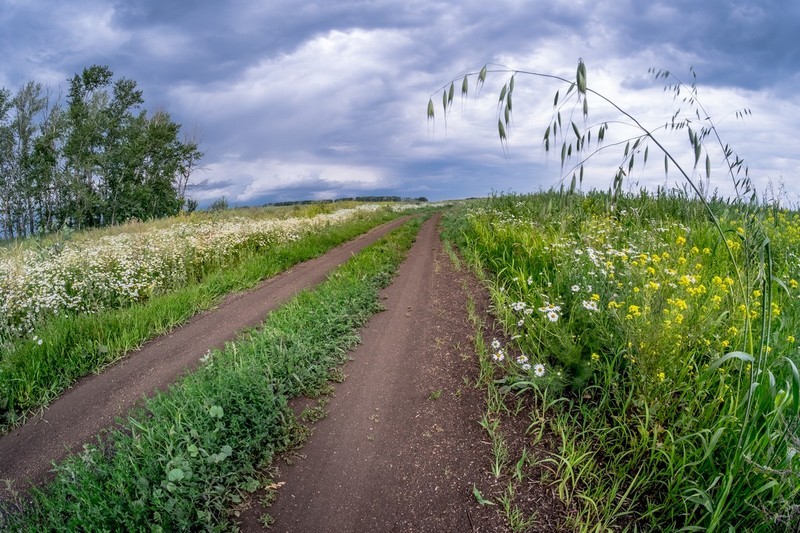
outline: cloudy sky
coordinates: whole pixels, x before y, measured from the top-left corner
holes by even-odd
[[[579,57],[587,64],[589,87],[604,94],[650,129],[663,126],[680,107],[647,72],[649,67],[664,68],[690,83],[690,66],[697,74],[699,100],[717,125],[723,140],[745,159],[760,190],[769,186],[795,204],[800,198],[800,53],[796,34],[800,24],[800,3],[795,0],[671,0],[667,1],[501,0],[336,0],[315,2],[302,0],[101,1],[0,0],[0,84],[13,92],[30,79],[66,93],[67,79],[92,64],[108,65],[116,76],[136,80],[150,109],[165,108],[188,134],[197,136],[205,153],[203,170],[194,175],[192,193],[203,205],[224,195],[233,205],[378,194],[450,199],[512,191],[522,193],[558,186],[563,176],[559,154],[545,154],[541,138],[551,118],[554,92],[566,86],[529,75],[517,75],[508,145],[504,150],[497,138],[497,95],[509,74],[490,74],[481,93],[459,99],[460,78],[488,64],[573,78]],[[570,102],[561,111],[582,127],[609,120],[610,130],[604,149],[587,162],[583,188],[608,188],[623,152],[615,143],[636,134],[621,116],[590,95],[587,122]],[[648,166],[630,176],[629,187],[681,186],[678,175],[664,176],[663,164],[651,148]],[[713,170],[709,188],[729,194],[731,179],[725,176],[719,150],[710,149]],[[454,106],[445,120],[438,88],[457,78]],[[662,142],[677,154],[687,153],[685,134],[664,137]],[[433,94],[437,119],[426,121],[426,105]],[[748,108],[753,114],[740,121],[735,111]]]

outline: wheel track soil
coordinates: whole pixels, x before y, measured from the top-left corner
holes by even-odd
[[[113,425],[116,418],[122,416],[142,398],[164,389],[181,375],[195,368],[204,354],[236,338],[243,330],[261,324],[268,313],[302,290],[322,282],[330,271],[408,219],[404,217],[378,227],[312,260],[301,263],[247,291],[226,297],[215,309],[197,315],[171,332],[148,342],[99,374],[85,377],[25,424],[0,437],[0,480],[10,480],[13,490],[24,492],[33,484],[38,485],[52,478],[51,466],[95,439],[102,430]],[[0,498],[10,497],[0,486]]]
[[[386,310],[372,318],[362,331],[362,343],[351,355],[352,361],[344,367],[348,379],[335,387],[335,394],[328,405],[329,415],[314,426],[312,435],[291,466],[279,466],[275,479],[279,486],[277,498],[269,509],[262,508],[258,495],[243,510],[240,524],[243,531],[262,531],[261,518],[266,511],[275,519],[270,531],[316,532],[419,531],[496,531],[504,528],[493,508],[480,507],[473,495],[473,486],[486,492],[493,482],[486,468],[490,461],[490,447],[478,422],[486,407],[483,393],[475,388],[478,367],[474,350],[474,328],[466,313],[467,296],[476,292],[477,283],[471,275],[454,270],[437,234],[437,216],[424,225],[392,285],[382,292]]]

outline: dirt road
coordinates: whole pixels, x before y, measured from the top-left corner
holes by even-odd
[[[375,316],[362,332],[362,345],[351,354],[352,360],[344,369],[348,379],[336,387],[327,417],[314,426],[313,434],[300,452],[303,456],[291,466],[280,466],[275,482],[283,482],[275,502],[267,511],[275,519],[271,530],[301,532],[422,531],[426,532],[485,531],[497,529],[497,514],[477,505],[472,486],[481,488],[491,483],[487,471],[490,448],[478,422],[485,409],[483,393],[474,388],[477,369],[472,340],[475,332],[467,317],[465,283],[476,283],[466,273],[454,271],[439,239],[435,224],[438,219],[428,220],[391,286],[382,293],[387,310]],[[262,530],[260,518],[265,511],[256,500],[243,516],[241,526],[244,531]]]
[[[110,427],[118,416],[123,415],[140,399],[166,387],[182,374],[195,368],[202,356],[213,348],[222,347],[226,341],[232,340],[244,329],[260,324],[267,314],[301,290],[322,282],[331,270],[371,243],[401,224],[405,218],[381,226],[313,260],[300,264],[246,292],[227,297],[216,309],[196,316],[185,325],[164,336],[151,341],[102,373],[84,378],[37,416],[0,438],[0,480],[11,480],[16,490],[26,489],[30,483],[38,484],[48,479],[52,462],[61,460],[90,441],[104,428]]]

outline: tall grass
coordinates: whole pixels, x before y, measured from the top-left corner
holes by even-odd
[[[566,396],[552,411],[551,430],[563,440],[562,451],[549,459],[559,478],[559,495],[580,510],[570,526],[582,531],[621,527],[675,530],[779,530],[800,526],[798,410],[800,406],[800,375],[797,370],[797,327],[800,320],[800,262],[792,251],[800,242],[800,218],[797,214],[714,200],[701,204],[682,195],[660,192],[654,195],[559,194],[547,193],[530,196],[500,196],[476,205],[459,215],[464,255],[489,274],[495,308],[521,356],[495,356],[506,390]],[[719,226],[709,223],[709,209]]]

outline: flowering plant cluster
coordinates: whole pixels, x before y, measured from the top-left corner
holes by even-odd
[[[70,313],[92,313],[145,300],[151,295],[166,292],[201,277],[210,270],[232,264],[243,254],[294,241],[304,235],[330,225],[342,224],[358,216],[381,209],[377,204],[365,204],[351,209],[344,209],[310,218],[260,219],[237,217],[224,220],[207,219],[196,222],[179,222],[168,227],[140,232],[126,232],[97,239],[74,240],[44,249],[28,249],[0,256],[0,345],[30,335],[37,324],[50,317]]]

